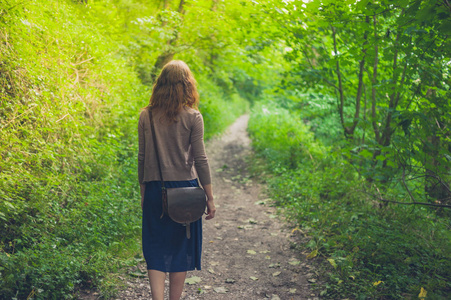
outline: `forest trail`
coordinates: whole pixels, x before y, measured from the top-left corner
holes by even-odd
[[[202,267],[202,271],[188,272],[187,279],[200,282],[193,284],[186,284],[182,299],[228,299],[318,299],[310,288],[310,282],[314,282],[315,273],[304,257],[290,249],[291,229],[285,229],[276,216],[275,209],[264,203],[266,198],[262,192],[262,186],[249,176],[246,159],[251,153],[250,140],[246,131],[249,116],[243,115],[222,135],[209,141],[206,146],[211,168],[217,213],[216,217],[210,221],[203,221],[204,229]],[[118,295],[117,299],[150,299],[150,290],[147,278],[127,278],[127,288]],[[139,267],[142,271],[146,270],[143,262]]]

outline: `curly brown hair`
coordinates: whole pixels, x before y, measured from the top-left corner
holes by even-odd
[[[152,94],[150,100],[149,105],[151,109],[162,109],[165,117],[169,122],[175,122],[178,114],[185,106],[196,109],[198,108],[199,99],[199,95],[196,87],[197,83],[187,64],[185,62],[178,60],[173,60],[165,65],[162,70],[154,85]]]

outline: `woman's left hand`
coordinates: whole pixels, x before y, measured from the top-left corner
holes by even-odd
[[[208,201],[207,199],[207,215],[205,219],[208,220],[213,219],[215,215],[216,210],[215,206],[214,201],[209,199]]]

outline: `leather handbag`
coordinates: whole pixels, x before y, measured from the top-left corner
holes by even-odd
[[[186,235],[189,240],[190,238],[190,223],[194,222],[200,219],[205,212],[206,206],[206,195],[204,190],[200,187],[190,187],[166,188],[162,173],[154,125],[152,114],[152,109],[149,109],[149,117],[153,142],[155,150],[161,183],[162,189],[162,206],[163,210],[160,218],[163,218],[165,212],[174,222],[182,224],[186,227]]]

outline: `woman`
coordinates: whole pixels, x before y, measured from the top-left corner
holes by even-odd
[[[166,187],[175,187],[198,186],[197,176],[207,195],[207,220],[214,218],[216,209],[214,204],[209,167],[203,140],[204,127],[202,115],[197,109],[199,97],[196,87],[196,82],[188,66],[183,61],[170,61],[162,70],[154,86],[149,105],[140,114],[138,129],[139,137],[138,169],[141,192],[141,205],[143,212],[143,222],[142,235],[143,251],[147,266],[153,300],[164,300],[164,285],[167,271],[169,275],[169,296],[170,300],[180,299],[183,290],[186,272],[195,269],[201,270],[202,220],[190,224],[191,238],[186,238],[186,228],[182,225],[174,222],[165,214],[161,219],[162,211],[161,184],[157,159],[155,154],[149,118],[149,112],[151,108],[154,123],[156,138],[162,172]]]

